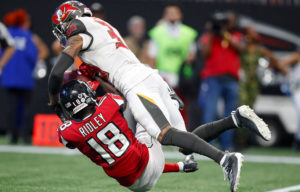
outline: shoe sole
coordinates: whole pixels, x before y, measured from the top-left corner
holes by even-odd
[[[240,178],[241,168],[243,164],[244,158],[244,156],[240,153],[237,153],[233,154],[237,157],[238,163],[238,167],[237,165],[238,171],[237,169],[237,174],[234,187],[233,190],[235,192],[238,188]]]
[[[260,118],[259,118],[249,106],[244,105],[239,108],[239,113],[241,116],[250,120],[255,124],[260,135],[264,140],[269,141],[271,138],[271,131],[269,129],[267,124]]]

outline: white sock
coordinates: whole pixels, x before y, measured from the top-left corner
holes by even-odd
[[[227,154],[225,154],[222,158],[220,162],[221,167],[224,163],[227,155]]]
[[[182,172],[183,172],[184,164],[183,162],[179,162],[177,163],[179,167],[179,171]]]

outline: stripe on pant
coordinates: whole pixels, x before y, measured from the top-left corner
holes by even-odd
[[[140,100],[146,109],[152,117],[155,122],[161,130],[170,125],[170,124],[165,116],[161,110],[155,103],[152,99],[146,96],[139,94],[137,94]]]

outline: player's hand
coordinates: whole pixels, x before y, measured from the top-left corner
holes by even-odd
[[[84,63],[80,65],[79,69],[78,69],[81,74],[88,77],[89,78],[93,80],[98,72],[97,68],[91,65],[88,65]]]

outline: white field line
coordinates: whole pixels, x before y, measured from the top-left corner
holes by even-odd
[[[0,152],[17,153],[43,154],[50,154],[71,155],[77,155],[81,154],[77,149],[73,150],[65,148],[53,147],[47,147],[25,146],[16,146],[4,145],[0,145]],[[271,163],[292,164],[299,164],[300,166],[300,157],[295,157],[275,156],[253,155],[245,155],[245,161],[247,162],[264,163]],[[174,151],[165,151],[164,154],[165,154],[165,158],[172,159],[176,159],[183,160],[185,156],[178,152]],[[203,156],[197,155],[195,155],[195,159],[198,160],[209,160],[209,159]]]
[[[300,185],[295,185],[297,186],[293,186],[280,189],[277,189],[270,191],[267,192],[286,192],[299,191],[300,189]]]
[[[246,162],[265,163],[274,163],[291,164],[300,164],[300,157],[293,157],[275,156],[256,155],[243,155],[245,156],[245,160]],[[177,152],[173,151],[175,152],[164,152],[166,158],[175,159],[183,159],[184,157],[181,153]],[[208,158],[203,156],[197,155],[195,155],[195,159],[198,160],[209,160]]]

